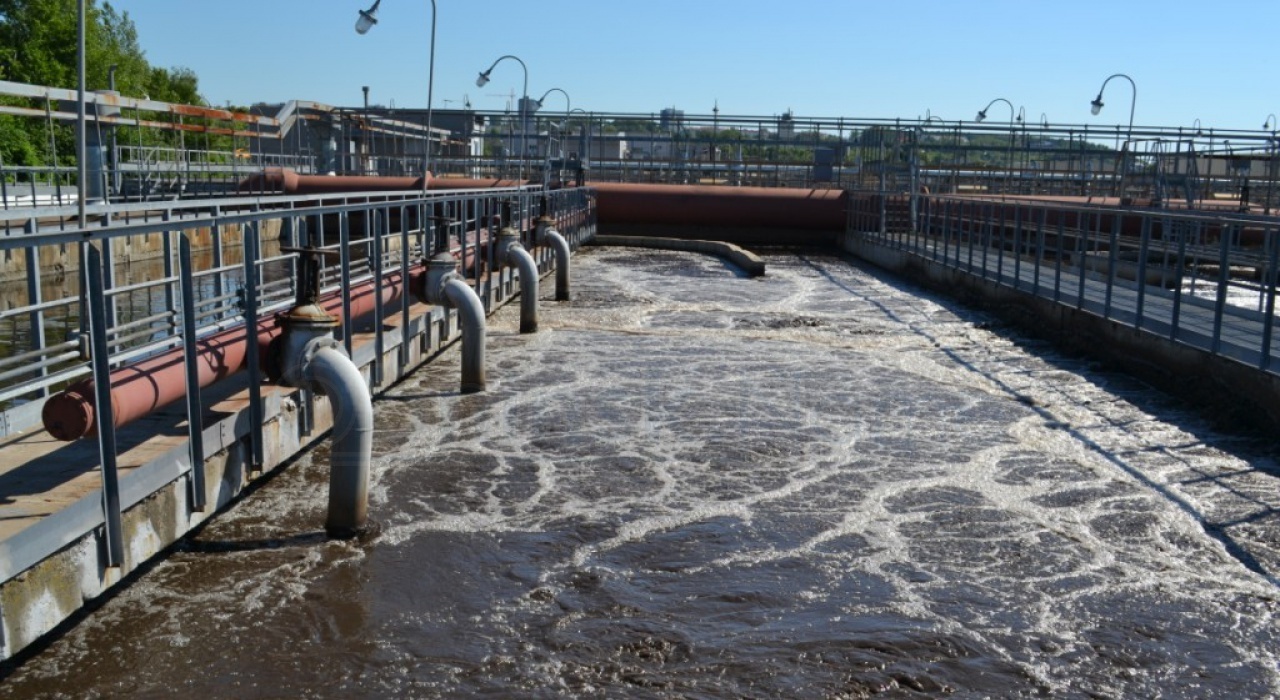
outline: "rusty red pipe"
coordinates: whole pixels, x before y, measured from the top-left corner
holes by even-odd
[[[602,224],[636,224],[836,231],[844,230],[848,195],[841,189],[770,188],[628,183],[594,183],[592,187],[597,191],[597,219]],[[334,176],[300,175],[289,169],[273,168],[250,177],[241,184],[241,191],[264,190],[292,194],[310,194],[369,191],[421,190],[421,178],[369,176]],[[450,178],[431,177],[427,182],[430,190],[514,187],[523,183],[515,180]]]
[[[111,400],[114,426],[118,428],[159,408],[184,397],[186,393],[186,375],[181,347],[130,366],[119,368],[111,373]],[[54,438],[68,441],[95,434],[97,427],[94,404],[94,381],[86,379],[49,398],[42,409],[43,425]],[[199,385],[202,389],[245,368],[247,350],[245,330],[241,327],[227,330],[197,341]],[[351,294],[351,312],[354,319],[373,312],[375,288],[373,280],[354,287]],[[259,345],[259,357],[266,359],[269,343],[282,332],[273,316],[258,320],[256,339]],[[387,276],[382,288],[382,305],[392,304],[404,296],[399,272]],[[336,318],[342,318],[342,294],[335,292],[322,299],[322,306]],[[410,269],[411,289],[422,289],[425,268],[419,263]]]
[[[423,177],[391,176],[359,176],[301,175],[289,168],[268,168],[244,179],[238,186],[238,191],[243,193],[258,192],[270,192],[290,195],[327,194],[380,191],[421,191]],[[453,178],[441,178],[428,175],[428,189],[435,190],[517,187],[525,183],[517,180]]]
[[[596,183],[591,186],[597,191],[597,219],[602,224],[636,224],[818,230],[844,230],[847,195],[842,190],[785,188],[733,187],[707,185],[671,185],[628,183]]]

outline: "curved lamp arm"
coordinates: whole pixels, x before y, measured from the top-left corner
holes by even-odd
[[[426,117],[427,137],[427,144],[424,154],[424,166],[423,189],[427,188],[428,175],[430,170],[430,162],[433,116],[434,51],[435,45],[437,9],[435,0],[430,0],[432,11],[428,79],[427,113]],[[375,0],[372,6],[367,10],[360,11],[355,27],[357,33],[364,34],[377,23],[376,14],[381,0]]]
[[[523,74],[522,99],[520,103],[521,135],[520,178],[524,180],[524,161],[527,155],[526,148],[526,142],[527,120],[525,112],[526,103],[528,99],[528,72],[526,64],[518,57],[509,54],[501,56],[486,70],[481,72],[476,81],[477,87],[482,87],[489,82],[491,73],[502,60],[511,59],[522,65]]]
[[[571,111],[570,95],[562,89],[554,87],[545,92],[541,97],[536,100],[538,107],[541,108],[545,99],[553,92],[558,92],[565,96],[566,102],[566,115]]]
[[[1108,82],[1112,79],[1117,77],[1121,77],[1129,81],[1132,89],[1131,107],[1130,114],[1128,132],[1128,137],[1132,139],[1132,133],[1134,113],[1136,106],[1136,83],[1127,75],[1122,73],[1118,73],[1110,76],[1104,81],[1097,96],[1091,103],[1091,111],[1093,115],[1099,114],[1101,109],[1104,105],[1102,101],[1103,93]]]
[[[1010,124],[1012,125],[1015,119],[1015,107],[1006,98],[995,98],[988,103],[988,105],[978,112],[975,121],[980,122],[984,121],[987,115],[987,111],[997,102],[1004,102],[1010,108]]]

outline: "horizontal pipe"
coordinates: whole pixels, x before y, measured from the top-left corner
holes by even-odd
[[[115,427],[118,428],[186,395],[185,371],[182,348],[176,348],[139,363],[114,370],[111,374],[111,400]],[[42,409],[42,418],[45,429],[56,439],[68,441],[95,434],[97,427],[93,402],[94,380],[86,379],[49,398]],[[244,327],[237,327],[197,340],[199,386],[203,389],[244,369],[247,347]],[[375,304],[373,280],[354,287],[350,294],[352,318],[357,318],[372,312]],[[266,358],[268,345],[281,333],[274,316],[258,319],[256,339],[259,345],[259,357]],[[381,304],[386,305],[403,298],[403,287],[396,272],[383,282]],[[332,292],[320,304],[336,319],[342,316],[342,292]],[[410,278],[421,275],[424,268],[419,264],[411,271]]]
[[[287,195],[330,194],[349,192],[390,191],[422,191],[422,177],[392,176],[324,175],[302,175],[289,168],[267,168],[242,180],[238,186],[239,192],[276,192]],[[428,173],[428,190],[474,189],[517,187],[525,183],[518,180],[458,178],[433,176]]]
[[[847,193],[839,189],[736,187],[708,185],[672,185],[633,183],[596,183],[591,186],[597,191],[597,220],[602,225],[642,225],[760,229],[765,228],[816,231],[843,231],[846,221]],[[405,191],[421,189],[421,178],[372,176],[336,176],[300,175],[290,169],[272,168],[252,176],[241,185],[242,190],[263,190],[299,194],[371,191]],[[429,190],[498,188],[519,186],[522,182],[515,180],[429,177]]]
[[[736,187],[705,185],[669,185],[622,183],[596,183],[591,186],[597,190],[597,219],[601,225],[630,224],[748,228],[768,228],[831,231],[843,231],[845,224],[847,195],[841,190],[827,189]]]

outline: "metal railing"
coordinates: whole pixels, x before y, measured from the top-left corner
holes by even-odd
[[[1280,373],[1280,358],[1276,357],[1275,314],[1280,248],[1280,221],[1269,217],[1008,199],[940,196],[905,196],[852,193],[848,230],[862,240],[899,250],[979,279],[1053,301],[1149,333],[1244,363],[1271,374]]]
[[[93,93],[89,98],[89,190],[112,200],[185,198],[230,194],[239,175],[275,165],[310,173],[417,176],[428,166],[436,175],[504,179],[563,167],[562,181],[574,181],[578,164],[587,172],[586,180],[778,187],[828,187],[906,192],[926,188],[932,193],[1107,197],[1166,206],[1272,212],[1280,201],[1280,144],[1274,131],[1148,126],[1122,127],[1095,123],[1033,123],[1013,117],[1007,122],[926,119],[696,114],[670,109],[655,113],[540,111],[522,121],[510,112],[437,109],[432,129],[423,124],[425,110],[335,107],[299,100],[239,112]],[[67,152],[69,125],[76,117],[74,91],[0,81],[0,96],[16,104],[0,104],[0,113],[24,117],[39,133],[42,162],[64,167],[76,154]],[[14,166],[51,168],[41,179],[65,188],[77,184],[56,166],[0,162],[0,185],[37,182]],[[3,207],[49,205],[51,198],[0,197]]]
[[[338,254],[323,278],[326,292],[373,280],[376,270],[393,271],[447,247],[472,267],[471,278],[478,278],[489,242],[475,238],[500,217],[500,204],[514,198],[521,203],[517,211],[531,212],[538,201],[530,191],[513,189],[476,192],[447,192],[329,196],[222,199],[213,206],[189,203],[124,207],[90,207],[91,225],[81,230],[70,216],[8,219],[0,245],[5,282],[0,282],[5,307],[0,315],[0,434],[33,426],[43,397],[92,373],[89,309],[101,307],[106,324],[101,339],[109,354],[108,366],[117,367],[182,345],[183,319],[194,319],[197,338],[285,309],[295,298],[297,256],[281,247],[322,247]],[[581,190],[549,192],[553,205],[576,211],[587,205],[570,199]],[[192,251],[190,262],[180,260],[179,243],[185,239]],[[181,295],[183,276],[189,276],[194,296]],[[97,268],[101,283],[87,284],[87,271]],[[253,308],[246,306],[252,290]]]
[[[487,262],[496,259],[497,231],[507,210],[533,250],[533,221],[544,212],[556,214],[562,234],[576,246],[595,229],[594,197],[585,188],[549,192],[531,188],[506,189],[230,199],[209,206],[177,202],[160,211],[116,206],[110,218],[99,205],[94,222],[82,229],[63,218],[47,229],[29,217],[21,231],[10,221],[7,236],[0,237],[0,257],[22,261],[23,279],[8,283],[0,319],[0,432],[11,433],[39,425],[41,407],[54,393],[70,385],[92,393],[104,497],[102,512],[84,527],[104,530],[110,560],[117,563],[123,555],[120,520],[123,504],[117,460],[118,431],[110,392],[115,372],[123,367],[138,368],[141,361],[179,363],[184,369],[188,442],[191,504],[202,509],[205,496],[202,469],[190,468],[204,463],[201,368],[211,361],[196,354],[206,341],[231,337],[245,341],[243,366],[226,367],[249,393],[251,467],[264,464],[262,387],[265,375],[257,349],[263,328],[273,327],[275,314],[293,306],[298,296],[299,249],[327,251],[332,264],[322,272],[322,297],[342,304],[335,335],[350,354],[357,327],[350,302],[358,289],[373,296],[371,329],[378,359],[391,346],[385,335],[410,327],[410,271],[420,261],[445,250],[456,256],[477,292],[489,284]],[[402,366],[408,362],[409,342],[397,334]],[[150,493],[157,484],[130,484],[131,493]],[[373,363],[373,384],[382,383],[380,362]],[[390,313],[402,315],[400,324],[383,324]],[[92,386],[73,383],[92,378]]]

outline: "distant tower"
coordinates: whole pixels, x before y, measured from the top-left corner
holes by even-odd
[[[665,131],[675,131],[683,128],[684,111],[673,108],[664,108],[660,113],[660,128]]]
[[[782,139],[789,139],[794,138],[795,132],[795,126],[792,112],[789,108],[780,118],[778,122],[778,136]]]

